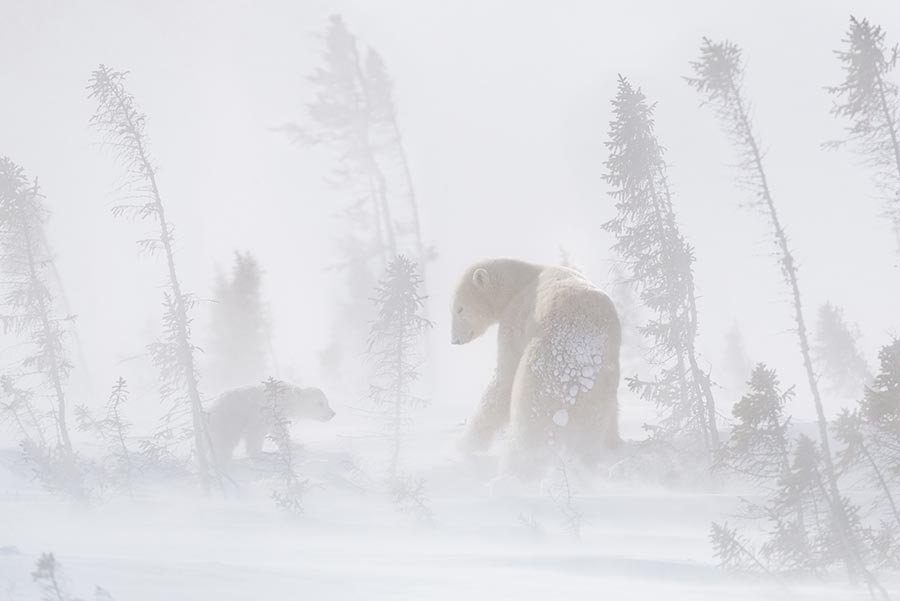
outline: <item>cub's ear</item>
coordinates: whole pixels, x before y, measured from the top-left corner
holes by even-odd
[[[486,269],[482,268],[479,268],[474,271],[472,278],[473,282],[477,288],[484,288],[487,286],[489,279],[489,275]]]

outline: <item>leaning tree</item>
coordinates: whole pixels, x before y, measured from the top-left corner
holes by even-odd
[[[614,249],[628,273],[628,282],[638,291],[641,302],[655,315],[639,330],[652,344],[652,358],[659,371],[654,379],[628,378],[629,387],[664,410],[666,414],[659,429],[665,435],[688,432],[701,439],[709,451],[714,452],[719,446],[715,403],[708,375],[702,370],[696,346],[698,330],[698,314],[693,270],[694,254],[677,225],[663,151],[654,132],[653,104],[648,103],[642,91],[633,87],[626,78],[619,76],[617,96],[612,100],[614,119],[610,124],[605,179],[611,187],[610,195],[615,202],[617,215],[601,227],[615,236]]]
[[[191,295],[183,291],[175,260],[173,224],[168,220],[157,176],[157,168],[149,151],[146,130],[147,116],[139,108],[134,98],[125,87],[127,72],[117,71],[101,64],[92,74],[88,87],[90,99],[96,100],[97,107],[89,123],[103,136],[103,141],[115,150],[125,171],[126,183],[130,188],[129,203],[114,207],[113,214],[151,220],[157,228],[153,237],[139,241],[140,248],[152,254],[162,254],[165,261],[167,278],[166,289],[163,294],[163,338],[148,347],[154,363],[159,369],[161,377],[160,386],[161,395],[172,407],[168,422],[177,424],[175,439],[186,438],[192,441],[193,454],[202,484],[207,489],[214,474],[206,416],[200,391],[195,354],[197,350],[191,336],[191,311],[195,302]],[[189,424],[181,424],[182,418],[189,418]]]

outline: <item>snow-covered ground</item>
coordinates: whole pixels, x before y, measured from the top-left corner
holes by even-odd
[[[135,501],[120,497],[84,509],[50,496],[26,480],[12,450],[0,459],[0,592],[15,601],[41,598],[29,574],[41,552],[53,552],[64,570],[64,582],[74,597],[89,598],[98,584],[120,601],[166,601],[283,599],[348,600],[515,599],[611,599],[622,600],[785,599],[791,597],[766,578],[726,574],[716,567],[707,537],[711,520],[727,519],[740,503],[736,495],[646,487],[571,473],[572,508],[581,517],[577,535],[552,475],[541,484],[525,486],[495,478],[492,459],[465,463],[451,451],[455,430],[420,432],[406,448],[412,472],[425,478],[427,504],[434,516],[430,523],[397,510],[375,476],[385,441],[375,438],[331,438],[306,445],[303,472],[316,484],[304,498],[305,514],[295,517],[278,512],[269,498],[271,482],[253,478],[246,459],[235,468],[241,492],[227,496],[145,489]],[[867,599],[866,591],[849,586],[838,573],[832,581],[789,581],[792,599]],[[418,452],[426,448],[447,448],[445,456]],[[885,585],[900,586],[897,579]]]

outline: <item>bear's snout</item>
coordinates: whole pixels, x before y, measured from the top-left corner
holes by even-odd
[[[471,341],[474,337],[474,331],[470,331],[468,334],[462,335],[454,333],[451,336],[451,344],[456,345],[462,345],[467,343]]]

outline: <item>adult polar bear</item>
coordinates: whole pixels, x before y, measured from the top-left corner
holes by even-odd
[[[588,466],[594,464],[605,448],[612,448],[619,442],[617,396],[621,334],[619,319],[611,299],[575,270],[496,258],[467,268],[456,290],[452,308],[452,344],[465,344],[482,335],[489,326],[498,323],[498,355],[495,375],[479,407],[468,422],[462,448],[471,452],[487,450],[498,430],[509,424],[509,442],[503,457],[503,469],[521,475],[534,475],[552,454],[553,449],[565,449]]]

